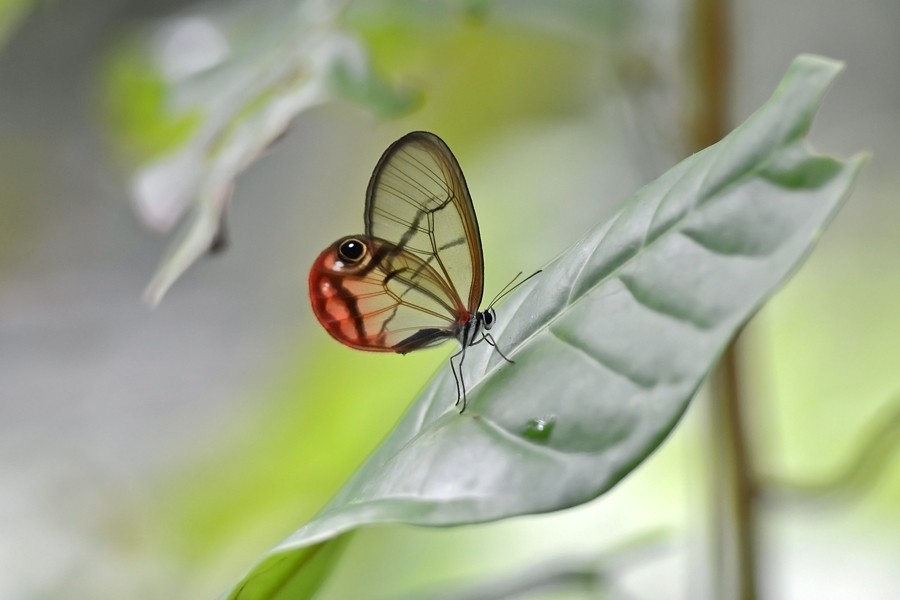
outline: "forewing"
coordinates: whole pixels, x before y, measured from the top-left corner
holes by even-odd
[[[406,352],[436,344],[455,335],[458,325],[454,293],[442,276],[417,255],[383,240],[369,240],[367,257],[364,263],[350,267],[344,265],[337,259],[334,247],[325,250],[313,266],[309,280],[311,301],[318,320],[333,337],[346,345],[362,350]]]
[[[421,259],[449,284],[458,299],[456,311],[467,314],[478,310],[483,295],[483,260],[481,243],[476,216],[463,174],[455,158],[445,143],[435,135],[425,132],[413,132],[396,141],[386,150],[376,167],[368,187],[365,216],[366,232],[369,237],[384,240]]]

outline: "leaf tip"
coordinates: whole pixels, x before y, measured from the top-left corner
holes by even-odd
[[[845,62],[814,54],[800,54],[794,58],[783,79],[781,85],[783,86],[796,79],[804,80],[810,89],[814,91],[821,97],[840,72],[844,70]]]
[[[151,280],[145,288],[141,296],[142,301],[149,309],[157,309],[163,298],[174,282],[175,278],[167,274],[162,268],[156,272]]]
[[[831,70],[835,73],[842,71],[846,66],[844,61],[812,53],[801,53],[794,59],[794,63],[807,63],[811,65],[817,65],[817,68],[822,68]]]

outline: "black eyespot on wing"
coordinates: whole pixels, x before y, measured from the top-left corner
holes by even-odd
[[[366,246],[360,240],[353,238],[349,238],[340,242],[338,246],[338,253],[341,259],[349,263],[357,263],[366,255]]]

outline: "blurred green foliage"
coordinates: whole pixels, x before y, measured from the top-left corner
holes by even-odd
[[[900,324],[896,317],[897,300],[900,296],[900,279],[884,276],[895,265],[893,258],[844,241],[824,246],[797,278],[754,321],[748,341],[749,387],[756,404],[752,413],[760,443],[755,446],[765,470],[800,483],[819,482],[836,476],[864,441],[864,436],[872,419],[879,418],[886,406],[897,401],[899,390],[896,381]],[[860,498],[872,522],[900,518],[900,451],[883,456],[888,476],[876,481],[872,488],[848,490],[853,498]],[[848,505],[839,503],[834,510]]]
[[[0,0],[0,47],[11,35],[15,30],[20,21],[25,17],[29,9],[40,6],[43,0]]]
[[[140,46],[133,41],[124,41],[109,57],[104,66],[102,80],[104,87],[104,113],[109,122],[112,140],[121,156],[128,158],[135,165],[165,156],[180,147],[198,132],[202,117],[201,107],[187,107],[181,112],[173,112],[166,82],[162,74]]]
[[[615,53],[609,51],[629,36],[628,19],[623,15],[617,20],[618,30],[596,16],[612,3],[595,2],[592,37],[572,35],[572,27],[559,29],[512,21],[485,8],[487,15],[475,22],[464,19],[463,15],[423,9],[349,12],[348,25],[364,39],[378,63],[396,79],[422,89],[426,97],[425,106],[417,118],[436,131],[450,131],[464,143],[529,120],[551,120],[582,115],[617,93]],[[574,23],[578,16],[563,12]],[[597,93],[605,87],[610,89],[608,94]]]
[[[322,332],[317,341],[304,346],[290,362],[298,366],[267,390],[260,391],[268,410],[251,412],[235,421],[231,431],[221,432],[230,445],[210,463],[186,464],[186,472],[174,481],[167,502],[170,532],[177,535],[177,543],[193,560],[212,549],[232,542],[247,527],[268,531],[268,536],[283,537],[286,524],[298,525],[312,516],[337,490],[386,433],[432,371],[447,359],[446,352],[415,353],[405,356],[364,354],[336,344]]]

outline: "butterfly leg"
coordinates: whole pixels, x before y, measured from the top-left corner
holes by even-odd
[[[466,351],[465,353],[466,348],[464,347],[460,350],[459,370],[459,374],[460,386],[462,390],[462,407],[459,414],[461,414],[465,411],[467,403],[466,392],[466,388],[464,379],[463,368],[463,362],[465,357]]]
[[[455,356],[460,356],[458,367],[458,389],[457,387],[458,395],[457,404],[458,406],[461,395],[462,407],[460,410],[460,415],[465,411],[467,404],[466,389],[463,372],[463,365],[466,347],[464,345]]]
[[[456,357],[463,355],[463,349],[453,355],[450,359],[451,370],[456,384],[457,392],[457,398],[456,405],[459,405],[461,400],[463,401],[463,407],[461,413],[465,408],[465,396],[464,387],[461,387],[461,369],[459,375],[453,361]],[[461,368],[461,361],[460,362],[460,370]]]
[[[514,361],[507,357],[502,351],[494,339],[490,334],[487,333],[483,335],[483,339],[496,350],[501,357],[510,364],[514,364]]]

